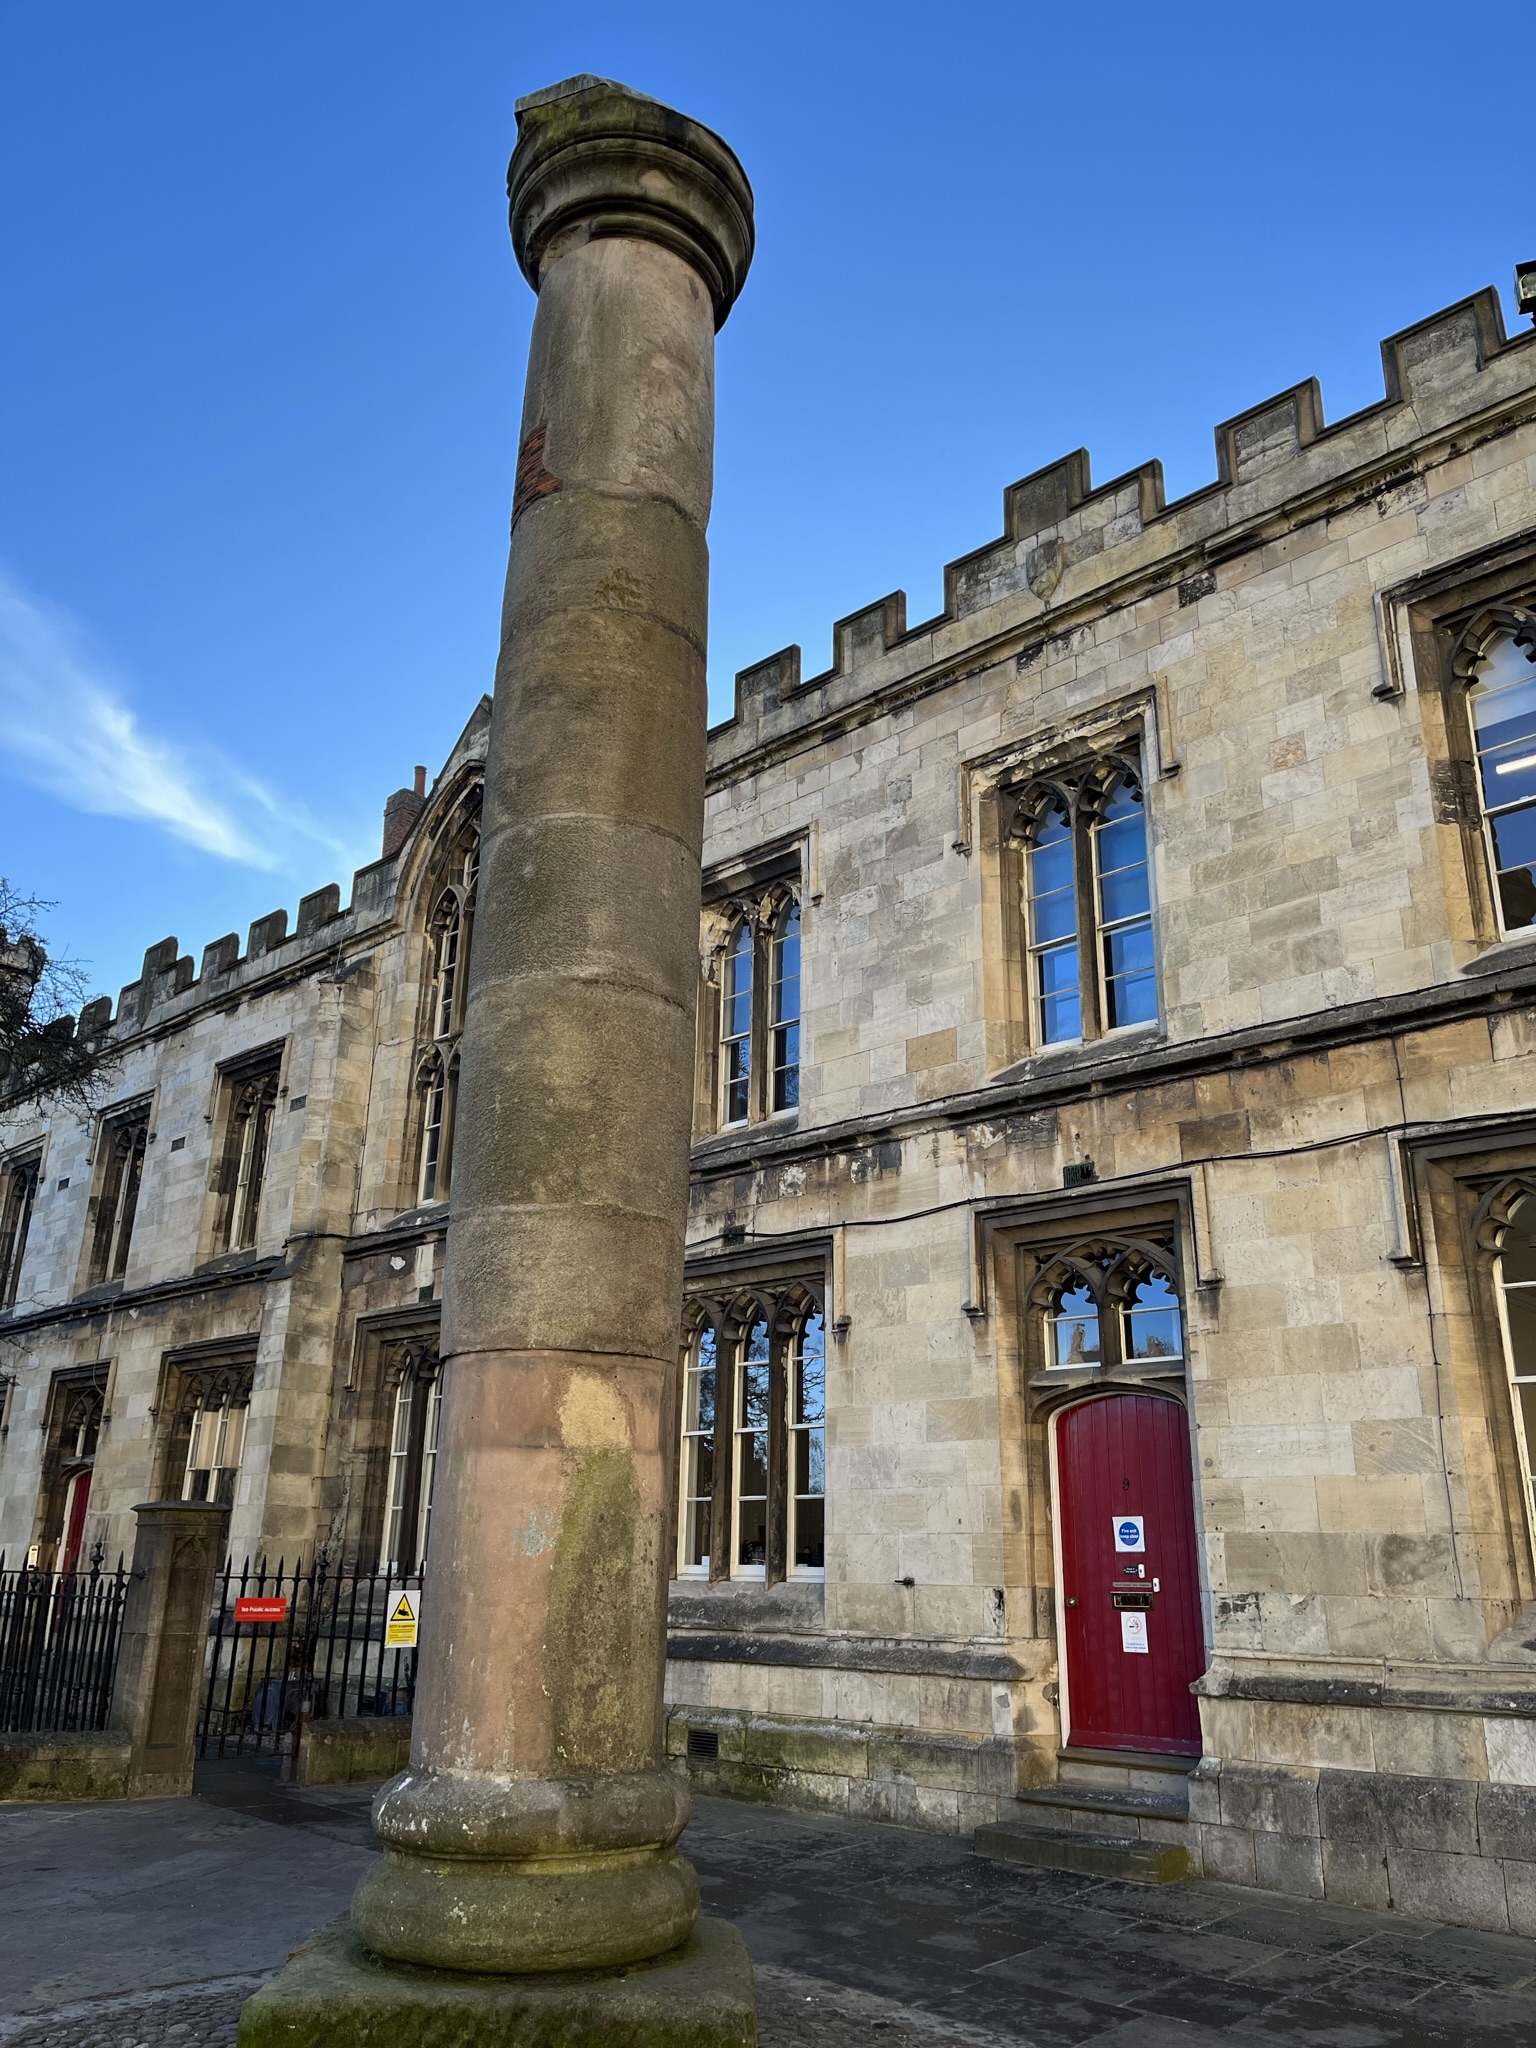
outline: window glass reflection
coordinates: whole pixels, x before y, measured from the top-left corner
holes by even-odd
[[[1129,1360],[1177,1360],[1183,1357],[1181,1313],[1177,1296],[1168,1278],[1155,1275],[1135,1286],[1125,1313],[1125,1354]]]
[[[1063,1368],[1099,1364],[1101,1356],[1098,1309],[1086,1285],[1080,1284],[1059,1296],[1056,1308],[1047,1318],[1049,1360],[1051,1366]]]
[[[1056,802],[1037,828],[1027,861],[1030,941],[1038,1039],[1044,1045],[1081,1038],[1082,1026],[1078,954],[1078,925],[1072,827],[1064,806]]]
[[[766,1321],[755,1322],[741,1343],[736,1386],[736,1539],[734,1569],[741,1576],[757,1576],[765,1572],[767,1555],[767,1505],[769,1460],[770,1374],[770,1334]]]
[[[1490,646],[1468,699],[1476,749],[1484,812],[1489,822],[1498,895],[1505,930],[1522,929],[1536,922],[1536,667],[1510,634],[1502,634]]]

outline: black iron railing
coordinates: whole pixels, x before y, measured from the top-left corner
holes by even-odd
[[[420,1574],[364,1572],[330,1565],[323,1556],[309,1564],[228,1563],[217,1580],[198,1729],[199,1755],[290,1753],[301,1719],[404,1714],[412,1709],[417,1651],[401,1640],[414,1632],[399,1620],[402,1591],[416,1597],[406,1605],[419,1607]]]
[[[99,1546],[86,1569],[60,1573],[26,1567],[8,1570],[0,1553],[0,1733],[104,1731],[109,1720],[129,1575],[121,1556],[115,1569],[104,1569]]]

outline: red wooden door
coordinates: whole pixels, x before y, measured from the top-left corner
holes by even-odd
[[[1198,1755],[1201,1749],[1198,1709],[1188,1687],[1205,1669],[1188,1422],[1185,1407],[1170,1398],[1122,1393],[1088,1401],[1062,1412],[1056,1424],[1068,1741],[1073,1746]]]
[[[73,1476],[69,1483],[64,1516],[64,1527],[59,1569],[64,1574],[75,1571],[78,1567],[91,1488],[92,1468],[88,1466]]]

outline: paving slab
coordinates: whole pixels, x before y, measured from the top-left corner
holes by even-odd
[[[762,2047],[769,2048],[1300,2048],[1536,2048],[1536,1942],[1209,1883],[1157,1888],[984,1862],[962,1840],[736,1802],[701,1798],[683,1845],[699,1871],[705,1911],[736,1923],[755,1961]],[[126,1805],[0,1807],[0,2048],[232,2048],[240,2006],[312,1932],[342,1913],[374,1850],[367,1815],[373,1787],[286,1788],[269,1763],[204,1767],[193,1799]]]

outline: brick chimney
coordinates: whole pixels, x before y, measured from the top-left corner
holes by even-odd
[[[403,844],[425,804],[427,769],[419,764],[414,771],[414,788],[397,790],[387,800],[384,808],[382,854],[385,859],[393,856]]]

